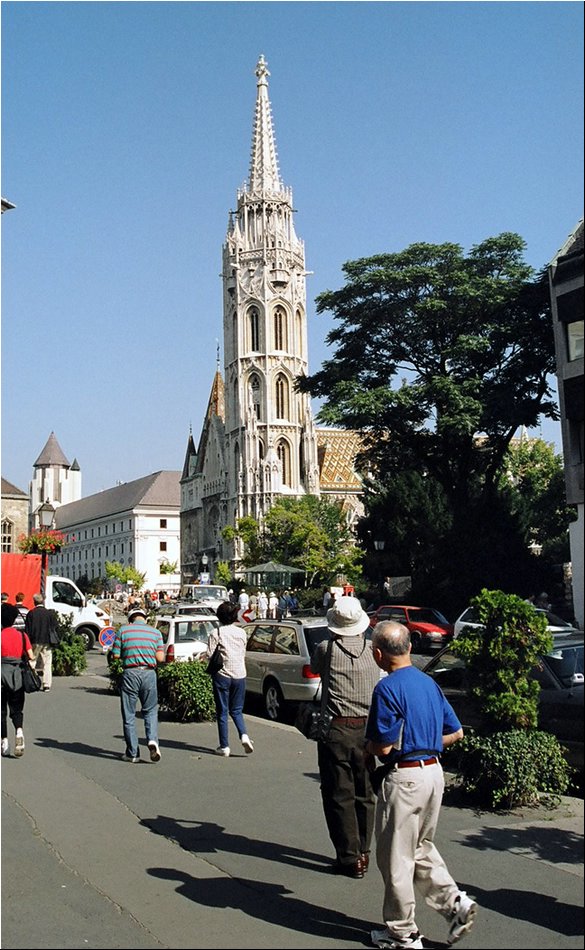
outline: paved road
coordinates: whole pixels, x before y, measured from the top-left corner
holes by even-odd
[[[248,716],[248,726],[257,748],[253,755],[237,754],[226,760],[215,756],[215,725],[161,722],[162,762],[131,765],[119,760],[123,747],[118,699],[108,692],[105,661],[97,650],[90,653],[88,673],[79,678],[57,678],[50,693],[27,698],[25,725],[27,748],[22,759],[2,759],[2,947],[7,948],[201,948],[357,948],[369,945],[369,929],[380,924],[381,879],[375,866],[358,882],[330,874],[331,848],[322,818],[314,746],[291,727]],[[476,927],[464,945],[470,948],[516,947],[560,950],[583,947],[583,801],[567,798],[553,814],[538,810],[507,816],[483,815],[445,804],[437,841],[456,879],[482,906]],[[418,919],[427,947],[445,947],[446,925],[438,915],[420,903]]]

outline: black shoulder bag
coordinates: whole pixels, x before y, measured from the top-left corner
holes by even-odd
[[[33,693],[41,690],[42,686],[42,681],[35,669],[31,668],[25,645],[24,634],[22,634],[22,647],[21,668],[22,680],[25,693]]]

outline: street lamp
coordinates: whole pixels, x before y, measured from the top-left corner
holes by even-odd
[[[55,513],[55,509],[47,499],[44,504],[40,506],[37,513],[39,518],[40,528],[45,532],[49,531],[53,526]],[[44,599],[46,584],[46,573],[48,553],[45,549],[41,553],[41,594]]]

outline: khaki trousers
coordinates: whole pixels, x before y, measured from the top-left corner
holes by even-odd
[[[434,843],[434,839],[444,788],[444,776],[440,764],[421,767],[395,769],[386,776],[379,791],[376,812],[376,860],[384,882],[383,916],[387,929],[394,938],[402,941],[418,929],[415,919],[415,884],[428,904],[449,920],[455,907],[455,900],[460,892]]]
[[[48,644],[32,644],[32,648],[36,662],[36,668],[42,676],[43,682],[43,689],[49,689],[52,684],[52,647]]]

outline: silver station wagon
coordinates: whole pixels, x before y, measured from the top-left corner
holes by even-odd
[[[257,620],[244,625],[247,638],[246,664],[247,672],[246,693],[263,698],[265,714],[274,721],[282,718],[288,704],[313,699],[321,682],[320,677],[311,672],[310,665],[311,657],[318,643],[328,638],[328,629],[324,617],[294,617],[281,620]]]

